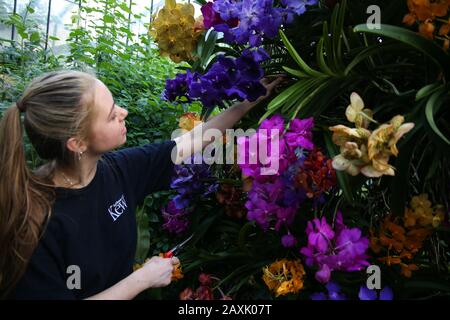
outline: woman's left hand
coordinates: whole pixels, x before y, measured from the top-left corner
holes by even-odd
[[[286,76],[280,75],[275,78],[276,79],[271,80],[269,77],[265,77],[260,80],[260,83],[265,87],[267,91],[265,95],[258,98],[256,101],[252,102],[248,102],[248,103],[253,105],[254,106],[261,102],[265,100],[272,95],[274,89],[281,83],[288,78],[284,77]]]

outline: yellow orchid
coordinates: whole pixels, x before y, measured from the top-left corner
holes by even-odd
[[[175,62],[194,60],[193,52],[197,45],[199,35],[203,32],[202,21],[194,19],[194,8],[192,4],[177,4],[175,0],[166,0],[165,5],[158,13],[150,27],[150,33],[154,38],[160,50],[161,55],[170,57]]]
[[[355,123],[356,128],[350,128],[343,125],[338,125],[328,128],[333,132],[332,139],[333,143],[340,146],[340,154],[334,157],[332,164],[334,169],[341,171],[345,171],[354,177],[360,173],[368,177],[380,177],[384,175],[395,176],[394,168],[389,163],[390,156],[398,156],[398,150],[396,144],[403,135],[413,129],[415,123],[404,123],[404,117],[400,115],[393,117],[389,123],[380,125],[377,129],[372,132],[367,129],[370,121],[375,122],[372,118],[372,111],[368,109],[364,109],[364,103],[360,96],[356,93],[352,93],[350,98],[351,102],[346,109],[346,116],[349,121]]]
[[[366,142],[368,137],[370,136],[370,131],[364,128],[350,128],[343,125],[337,125],[329,128],[329,130],[333,132],[332,140],[335,144],[339,146],[344,146],[348,142],[355,142],[359,144]]]
[[[282,259],[271,264],[270,266],[263,268],[263,279],[265,283],[270,290],[274,292],[276,297],[290,293],[296,293],[303,288],[303,278],[305,274],[305,271],[303,266],[299,260],[294,260]]]
[[[350,128],[340,125],[328,128],[333,132],[332,139],[334,143],[340,147],[340,154],[334,157],[332,163],[333,168],[340,171],[345,171],[351,175],[354,176],[358,175],[363,167],[369,164],[369,160],[367,154],[367,139],[370,135],[370,131],[364,128]]]
[[[179,127],[188,131],[190,131],[196,126],[201,123],[202,123],[200,116],[196,114],[191,112],[187,112],[180,117],[179,122]]]
[[[348,142],[343,146],[341,148],[341,153],[333,158],[332,163],[333,169],[341,171],[345,171],[351,175],[355,176],[359,174],[362,168],[368,164],[367,149],[363,143],[360,147],[354,142]]]
[[[389,123],[381,125],[378,129],[374,130],[368,139],[368,149],[369,157],[371,160],[375,159],[379,157],[383,158],[391,155],[398,156],[398,150],[396,144],[402,136],[414,128],[414,123],[404,123],[404,116],[398,115],[391,119]]]
[[[345,113],[348,120],[349,121],[355,124],[357,128],[368,128],[370,121],[374,121],[372,120],[373,112],[369,109],[364,109],[364,103],[361,97],[355,92],[353,92],[350,97],[351,104],[347,108]]]

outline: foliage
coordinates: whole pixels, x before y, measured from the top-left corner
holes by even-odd
[[[172,297],[187,287],[195,286],[196,275],[204,271],[221,278],[219,285],[226,290],[226,295],[237,299],[248,298],[256,299],[273,297],[262,280],[262,269],[280,259],[307,259],[299,251],[309,240],[304,234],[307,222],[315,218],[325,217],[336,223],[336,212],[341,211],[346,224],[360,229],[374,241],[373,233],[381,227],[385,217],[402,218],[410,200],[416,195],[427,193],[432,204],[440,204],[446,214],[439,227],[421,241],[415,258],[420,270],[413,272],[411,279],[401,277],[398,269],[381,263],[383,283],[393,288],[394,298],[407,299],[449,294],[450,279],[448,266],[450,255],[448,247],[449,235],[448,217],[450,188],[449,151],[450,131],[448,74],[450,57],[440,44],[420,36],[401,22],[408,12],[407,1],[364,1],[322,1],[279,30],[279,37],[273,39],[265,38],[262,46],[272,58],[262,64],[266,75],[286,74],[288,79],[268,103],[254,110],[238,125],[242,128],[257,127],[276,114],[280,114],[287,120],[314,117],[314,144],[327,151],[329,158],[335,157],[339,151],[328,128],[340,124],[348,126],[349,119],[345,117],[350,95],[354,91],[361,96],[379,124],[386,123],[397,115],[404,115],[405,122],[414,123],[414,129],[406,134],[397,144],[399,155],[391,164],[396,168],[394,176],[383,176],[378,178],[354,177],[340,171],[336,171],[338,185],[326,194],[326,201],[317,205],[302,205],[290,230],[299,236],[297,245],[291,248],[281,247],[280,236],[275,229],[264,231],[249,217],[231,217],[225,203],[212,197],[193,204],[191,225],[185,234],[195,233],[194,239],[181,255],[186,277],[166,294]],[[205,75],[221,53],[236,58],[247,46],[230,43],[210,29],[200,42],[190,69]],[[213,165],[221,187],[230,186],[243,192],[240,200],[233,200],[235,214],[239,211],[237,203],[243,205],[248,198],[247,180],[243,180],[236,166]],[[359,287],[365,283],[365,272],[333,271],[333,280],[339,283],[347,297],[357,299]],[[282,298],[308,299],[312,293],[325,290],[312,276],[318,269],[307,265],[303,291]],[[366,9],[374,3],[382,9],[380,28],[370,28],[366,23],[368,16]],[[382,261],[371,248],[368,252],[371,264],[380,264]],[[219,190],[217,199],[224,199]],[[174,242],[183,239],[174,237]],[[207,51],[204,43],[209,43]]]

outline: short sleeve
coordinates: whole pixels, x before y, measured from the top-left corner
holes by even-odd
[[[52,230],[48,230],[40,241],[30,260],[25,273],[16,286],[12,295],[12,299],[23,300],[71,300],[76,299],[75,294],[67,287],[62,250],[56,237]]]
[[[108,157],[114,161],[117,167],[122,172],[125,179],[127,179],[137,198],[137,203],[141,203],[146,196],[154,192],[170,189],[170,184],[174,169],[174,163],[172,160],[172,152],[176,152],[176,142],[172,140],[163,142],[148,144],[143,146],[128,148],[113,152],[108,154]]]

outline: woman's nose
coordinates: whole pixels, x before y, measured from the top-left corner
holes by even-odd
[[[127,117],[128,113],[128,112],[125,108],[121,108],[122,110],[121,109],[122,113],[121,111],[122,115],[122,118],[125,119]]]

